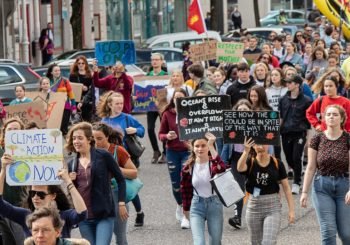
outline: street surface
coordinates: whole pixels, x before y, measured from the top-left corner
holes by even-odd
[[[146,124],[146,115],[140,114],[134,116],[145,126],[146,132],[145,136],[142,140],[146,147],[146,150],[141,158],[141,164],[139,170],[139,176],[145,185],[139,194],[145,215],[145,223],[143,227],[134,227],[136,212],[131,202],[129,205],[130,215],[128,223],[128,241],[129,245],[188,245],[192,244],[191,230],[182,230],[179,223],[175,218],[176,203],[171,190],[171,185],[166,164],[159,164],[155,165],[150,163],[153,155],[153,152],[148,139]],[[282,245],[286,244],[291,245],[315,245],[320,244],[320,235],[316,215],[311,206],[311,200],[309,200],[309,206],[306,210],[299,207],[299,195],[294,197],[295,203],[296,223],[292,225],[288,225],[288,206],[283,196],[282,222],[281,229],[278,239],[278,244]],[[224,208],[224,229],[222,243],[224,245],[244,245],[249,244],[248,230],[246,224],[243,211],[243,224],[241,230],[236,230],[227,223],[228,218],[232,216],[233,210],[232,208]],[[79,232],[77,228],[73,233],[75,237],[80,237]],[[115,244],[114,236],[111,244]],[[159,121],[156,126],[159,127]]]

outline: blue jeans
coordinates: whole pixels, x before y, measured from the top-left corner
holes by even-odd
[[[223,138],[217,138],[216,141],[216,146],[219,157],[220,156],[222,152],[224,144],[223,142]]]
[[[205,221],[207,221],[208,230],[209,234],[209,245],[219,245],[221,244],[223,228],[223,206],[218,197],[214,196],[208,198],[204,198],[194,195],[192,199],[190,211],[190,221],[193,240],[193,245],[205,245]]]
[[[322,243],[324,245],[336,245],[336,236],[338,231],[339,237],[343,244],[350,244],[350,206],[345,204],[345,196],[349,188],[349,177],[340,177],[322,176],[317,174],[314,179],[313,184],[312,198],[320,226]]]
[[[91,245],[110,245],[111,239],[112,239],[112,235],[114,223],[114,218],[112,217],[108,217],[110,218],[100,219],[91,219],[83,221],[79,223],[79,231],[80,229],[81,236],[89,241]]]
[[[222,148],[221,154],[220,158],[224,161],[226,165],[228,165],[231,157],[233,146],[233,144],[224,144]]]
[[[116,216],[114,219],[114,232],[116,239],[116,244],[121,245],[128,245],[126,233],[127,233],[127,220],[123,221],[120,217],[119,213],[118,196],[118,189],[113,189],[113,195],[114,201],[116,204]],[[126,207],[129,212],[128,204],[126,204]]]
[[[182,167],[186,160],[188,159],[189,153],[188,151],[176,151],[169,149],[167,149],[166,154],[168,169],[171,181],[173,195],[178,205],[182,205],[182,201],[180,189],[181,173]]]

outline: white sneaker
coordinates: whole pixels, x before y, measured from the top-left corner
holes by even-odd
[[[183,209],[181,205],[177,205],[176,212],[176,218],[178,221],[182,221],[183,217]]]
[[[181,228],[184,229],[189,229],[190,227],[190,223],[188,219],[184,216],[183,217],[181,223]]]
[[[296,184],[292,184],[292,194],[297,195],[299,195],[300,191],[300,185]]]

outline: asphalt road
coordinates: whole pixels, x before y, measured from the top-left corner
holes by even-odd
[[[166,164],[157,164],[155,165],[150,163],[153,153],[148,138],[146,129],[146,134],[142,141],[147,148],[141,158],[141,164],[139,170],[139,177],[144,182],[144,186],[140,193],[139,193],[145,215],[145,223],[143,227],[134,228],[134,222],[136,215],[135,210],[131,203],[129,204],[130,216],[128,226],[128,241],[130,245],[175,245],[192,244],[191,230],[182,230],[179,223],[175,218],[176,203],[172,195],[170,180]],[[287,221],[288,213],[287,203],[283,197],[283,209],[281,230],[278,239],[278,244],[299,245],[313,245],[320,244],[320,237],[319,228],[314,210],[311,206],[311,200],[307,209],[300,208],[299,203],[299,196],[294,196],[296,211],[296,223],[290,226]],[[233,211],[232,208],[224,208],[224,228],[222,244],[241,245],[249,244],[249,240],[247,227],[244,218],[241,230],[236,230],[227,223],[228,218],[232,216]],[[146,116],[140,114],[135,117],[146,127]],[[73,237],[79,237],[79,233],[76,229]],[[112,244],[115,244],[115,239],[113,238]]]

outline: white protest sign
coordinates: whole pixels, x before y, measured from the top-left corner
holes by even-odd
[[[60,130],[56,129],[42,129],[38,130],[19,130],[7,131],[5,137],[5,152],[11,155],[15,162],[6,168],[6,180],[8,184],[12,186],[35,185],[57,185],[61,183],[61,180],[57,177],[58,170],[62,168],[63,152],[62,134]]]

